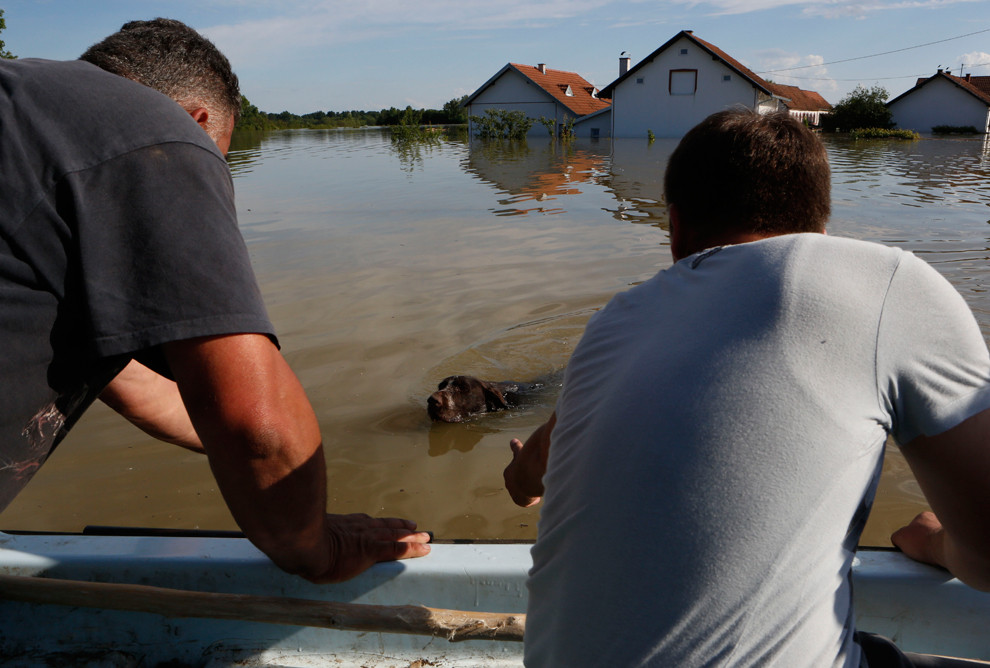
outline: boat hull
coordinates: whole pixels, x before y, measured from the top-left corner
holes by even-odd
[[[261,595],[380,605],[418,605],[459,610],[513,613],[526,612],[526,580],[530,560],[528,544],[437,544],[427,558],[381,564],[346,583],[318,586],[281,572],[243,538],[143,536],[19,535],[0,533],[0,574],[147,585],[195,591]],[[230,620],[164,617],[156,614],[0,601],[0,652],[5,666],[90,665],[95,666],[152,666],[162,663],[196,666],[424,666],[521,666],[522,643],[479,640],[451,643],[442,638],[371,632],[355,632]],[[936,569],[917,564],[892,551],[860,551],[853,568],[858,627],[894,638],[904,649],[990,660],[990,595],[974,591]]]

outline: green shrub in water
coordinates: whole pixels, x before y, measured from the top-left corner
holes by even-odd
[[[854,139],[896,139],[915,140],[920,139],[920,135],[916,131],[909,130],[878,128],[873,127],[869,128],[858,128],[851,131],[850,136]]]

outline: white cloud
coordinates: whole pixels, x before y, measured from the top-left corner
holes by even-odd
[[[617,0],[551,0],[540,2],[521,0],[490,0],[484,3],[464,2],[460,0],[422,0],[416,3],[405,0],[368,0],[352,3],[341,3],[337,0],[286,0],[275,4],[256,0],[227,0],[242,10],[249,6],[255,8],[254,17],[267,10],[268,16],[202,29],[235,63],[257,63],[282,50],[295,50],[329,45],[338,46],[379,40],[420,30],[423,40],[431,40],[435,35],[424,31],[478,31],[505,28],[525,29],[539,27],[547,22],[584,16]]]
[[[815,54],[803,55],[778,49],[768,49],[754,53],[756,61],[754,70],[764,78],[782,84],[796,86],[806,90],[813,90],[820,93],[837,91],[838,87],[836,80],[830,76],[823,57]]]
[[[776,9],[789,6],[802,7],[802,15],[829,18],[855,17],[862,18],[880,11],[924,8],[937,9],[960,3],[978,2],[982,0],[790,0],[673,0],[678,4],[693,8],[711,7],[714,15],[734,15]]]
[[[963,65],[963,72],[969,72],[979,75],[986,75],[990,74],[990,53],[977,51],[968,53],[961,56],[956,61],[957,65]]]
[[[801,12],[807,16],[829,18],[843,18],[848,17],[863,18],[879,12],[914,9],[941,9],[952,5],[976,2],[981,0],[899,0],[895,1],[877,0],[854,1],[846,0],[827,0],[823,2],[806,3],[810,5]]]

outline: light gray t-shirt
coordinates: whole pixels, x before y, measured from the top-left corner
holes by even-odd
[[[942,432],[990,405],[990,357],[975,320],[959,294],[928,265],[909,253],[867,242],[802,233],[709,250],[684,259],[615,299],[593,317],[569,364],[558,406],[531,575],[526,657],[531,666],[857,666],[849,574],[854,551],[875,491],[888,432],[901,443]]]

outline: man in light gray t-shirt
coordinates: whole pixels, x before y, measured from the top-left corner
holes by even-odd
[[[948,532],[929,514],[897,533],[894,540],[911,556],[947,567],[974,587],[989,588],[990,518],[971,509],[990,480],[990,457],[980,439],[990,421],[990,356],[974,318],[958,293],[928,265],[906,252],[870,243],[824,236],[830,173],[818,138],[786,116],[734,111],[713,115],[687,136],[670,160],[666,182],[675,265],[616,298],[592,318],[570,361],[556,412],[524,445],[514,440],[505,482],[515,502],[529,506],[545,496],[530,576],[526,660],[532,666],[859,666],[864,646],[854,629],[849,575],[853,554],[872,502],[888,434],[896,438]],[[702,197],[717,182],[721,197]],[[597,623],[584,624],[592,607]]]

